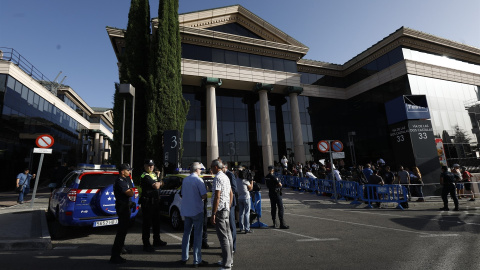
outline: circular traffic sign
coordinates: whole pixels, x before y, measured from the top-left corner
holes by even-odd
[[[51,136],[47,134],[45,134],[37,137],[36,141],[36,145],[40,148],[49,148],[53,146],[54,142],[54,138]]]
[[[343,143],[341,141],[337,140],[336,140],[332,142],[332,146],[331,146],[333,151],[337,152],[341,152],[343,149]]]
[[[323,140],[321,141],[317,144],[317,146],[318,150],[323,153],[325,153],[329,151],[329,145],[327,141]]]

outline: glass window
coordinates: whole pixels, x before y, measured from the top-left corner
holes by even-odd
[[[251,67],[258,68],[262,68],[262,57],[258,55],[252,55],[254,54],[250,55],[250,59]]]
[[[44,99],[40,97],[39,102],[38,109],[41,111],[43,111],[44,107],[45,100]]]
[[[273,58],[273,64],[274,68],[272,69],[279,71],[283,71],[285,70],[284,66],[284,62],[283,59],[275,58]]]
[[[35,94],[33,91],[28,91],[28,95],[27,100],[28,104],[33,105],[33,102]]]
[[[297,73],[297,65],[295,61],[289,60],[284,60],[284,70],[287,72]]]
[[[194,59],[198,59],[198,60],[211,62],[212,60],[212,52],[211,48],[202,46],[196,46],[195,52],[196,58]]]
[[[15,85],[15,91],[20,94],[21,94],[22,89],[23,85],[17,81],[17,83]]]
[[[264,69],[268,69],[272,70],[274,69],[273,66],[273,59],[270,57],[262,56],[262,68]]]
[[[239,51],[238,56],[238,63],[241,67],[242,66],[250,67],[250,59],[249,54],[244,53],[240,53]]]
[[[5,92],[7,76],[4,74],[0,74],[0,92]]]
[[[14,90],[15,86],[15,84],[16,80],[10,76],[8,76],[7,85],[7,87],[11,89],[12,90]]]
[[[225,59],[226,64],[238,65],[238,54],[237,52],[229,51],[225,51]]]
[[[26,87],[24,86],[22,90],[22,91],[21,95],[22,99],[27,100],[28,94],[30,90]]]
[[[195,50],[197,46],[189,44],[186,44],[182,43],[182,57],[184,58],[191,59],[195,59]]]
[[[218,63],[225,63],[225,51],[220,49],[213,48],[212,51],[212,61]]]

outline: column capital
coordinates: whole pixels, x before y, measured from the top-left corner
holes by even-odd
[[[298,95],[300,95],[303,91],[303,87],[289,86],[286,89],[286,94],[290,94],[295,93]]]
[[[260,91],[265,90],[267,91],[267,93],[271,92],[273,89],[274,85],[272,84],[260,83],[256,83],[255,87],[254,88],[254,92],[257,93]]]
[[[203,77],[202,80],[202,86],[212,85],[216,88],[220,87],[222,84],[222,80],[220,78],[208,77]]]

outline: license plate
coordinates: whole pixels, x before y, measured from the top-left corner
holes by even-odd
[[[113,219],[111,220],[107,220],[94,222],[93,227],[97,227],[104,226],[114,225],[118,224],[118,219]]]

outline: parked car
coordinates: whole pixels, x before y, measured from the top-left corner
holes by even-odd
[[[189,175],[185,173],[176,174],[166,175],[163,179],[164,184],[161,189],[160,193],[161,201],[161,205],[160,209],[162,215],[168,217],[171,225],[175,230],[180,230],[183,225],[183,218],[180,214],[182,197],[180,195],[181,188],[183,179]],[[210,217],[212,213],[211,199],[212,197],[212,187],[214,175],[206,174],[200,176],[204,181],[206,186],[207,192],[207,216]]]
[[[69,173],[63,180],[61,185],[52,191],[49,202],[48,211],[50,216],[55,219],[56,227],[54,234],[58,233],[61,226],[87,226],[98,227],[118,224],[118,217],[116,213],[113,186],[115,180],[119,177],[119,173],[114,165],[79,164],[76,170]],[[132,199],[136,204],[131,213],[131,219],[135,218],[138,212],[138,190],[134,187],[134,196]]]

